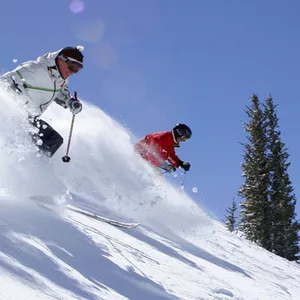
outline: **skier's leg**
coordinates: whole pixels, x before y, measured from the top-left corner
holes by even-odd
[[[38,133],[36,133],[32,134],[32,138],[34,142],[42,152],[44,152],[47,156],[52,157],[55,153],[60,147],[63,143],[63,139],[60,134],[56,131],[46,122],[40,119],[36,118],[34,118],[34,119],[30,121],[33,126],[39,130]]]

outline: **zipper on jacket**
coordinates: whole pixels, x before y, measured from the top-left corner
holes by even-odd
[[[45,103],[41,104],[39,107],[41,111],[42,114],[43,112],[43,111],[42,107],[46,105],[47,106],[53,99],[55,95],[56,91],[56,79],[54,82],[54,88],[52,96],[50,100]]]

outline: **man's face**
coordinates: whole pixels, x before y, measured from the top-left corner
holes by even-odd
[[[67,79],[70,76],[77,73],[81,70],[83,66],[76,62],[71,60],[71,59],[61,56],[57,58],[57,66],[63,79]]]
[[[179,143],[182,142],[186,141],[188,138],[187,137],[183,135],[183,136],[177,138],[177,140]]]

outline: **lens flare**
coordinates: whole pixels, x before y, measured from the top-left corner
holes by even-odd
[[[78,22],[76,23],[75,34],[78,39],[82,41],[86,41],[92,43],[96,43],[100,41],[102,39],[105,28],[105,26],[103,22],[99,19],[93,19],[91,20],[87,20],[83,22]]]
[[[69,7],[72,12],[76,14],[80,13],[84,11],[84,2],[81,0],[71,0]]]
[[[95,63],[97,66],[103,69],[110,70],[114,68],[117,64],[118,60],[118,55],[116,49],[108,42],[104,42],[94,47],[91,52],[91,58]]]

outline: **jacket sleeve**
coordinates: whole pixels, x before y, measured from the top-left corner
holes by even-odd
[[[149,142],[148,147],[148,151],[147,160],[151,162],[154,165],[159,167],[163,161],[160,155],[161,151],[162,151],[161,144],[161,139],[156,137],[152,137]]]
[[[31,78],[34,74],[38,74],[38,76],[40,76],[42,71],[43,71],[43,67],[33,61],[29,61],[23,63],[18,66],[12,71],[8,72],[3,75],[3,78],[6,78],[8,81],[13,83],[12,86],[15,90],[18,93],[27,95],[26,90],[27,85],[28,87],[28,81],[27,83],[28,78]]]
[[[56,103],[66,109],[69,108],[69,101],[72,97],[71,98],[71,94],[67,87],[67,85],[57,96],[54,100]]]
[[[181,161],[178,156],[177,156],[173,147],[172,147],[169,152],[169,155],[167,159],[174,167],[178,168],[180,166],[181,162]]]

